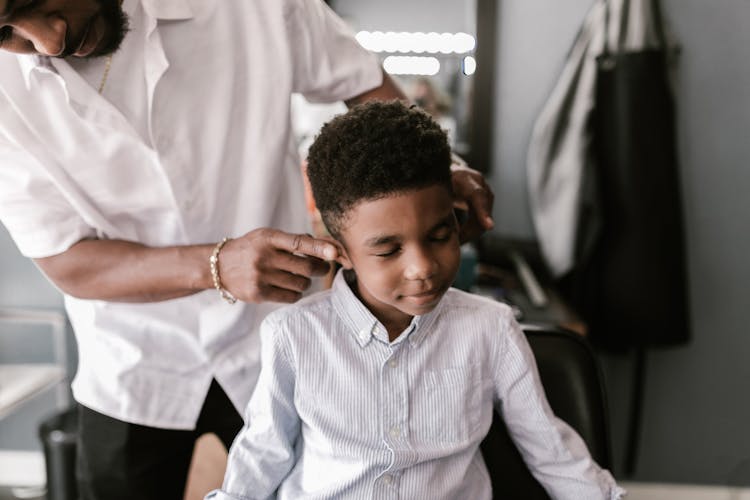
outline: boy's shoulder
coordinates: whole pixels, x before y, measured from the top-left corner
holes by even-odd
[[[332,289],[327,289],[315,292],[291,304],[286,304],[276,309],[267,315],[267,318],[279,321],[292,316],[314,314],[321,309],[330,307],[330,301],[332,293]]]
[[[494,299],[450,288],[443,298],[438,323],[440,330],[447,335],[460,337],[460,343],[471,347],[478,352],[498,352],[504,350],[503,346],[521,331],[511,307]]]
[[[308,324],[319,322],[321,318],[325,318],[332,309],[331,299],[332,291],[329,289],[316,292],[308,296],[304,297],[295,303],[282,306],[268,314],[265,318],[263,322],[277,330],[288,330],[289,325],[294,324],[296,328],[291,331],[299,330],[301,326]]]
[[[491,319],[505,321],[514,319],[514,315],[511,307],[506,304],[491,298],[467,292],[453,288],[450,288],[443,297],[443,309],[461,315],[470,315],[475,319],[479,317],[485,317]]]

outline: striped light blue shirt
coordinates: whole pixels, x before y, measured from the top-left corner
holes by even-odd
[[[223,487],[205,497],[215,500],[280,499],[491,499],[491,483],[478,446],[490,428],[494,409],[501,413],[526,463],[554,499],[618,499],[622,494],[611,475],[594,463],[579,435],[552,414],[543,392],[532,353],[508,306],[451,288],[433,312],[414,318],[410,326],[391,343],[384,328],[356,297],[339,272],[332,288],[272,313],[262,325],[262,367],[258,384],[247,410],[245,426],[232,445]]]

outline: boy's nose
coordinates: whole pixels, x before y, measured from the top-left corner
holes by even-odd
[[[23,38],[30,42],[34,47],[35,51],[42,55],[49,56],[58,56],[62,55],[66,48],[67,23],[64,19],[55,14],[41,14],[29,14],[20,19],[15,20],[11,25],[15,35]]]
[[[428,252],[422,251],[414,251],[412,254],[405,270],[405,278],[412,280],[425,280],[431,278],[436,273],[438,266],[436,259]]]

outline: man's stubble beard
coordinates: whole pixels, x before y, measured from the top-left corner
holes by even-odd
[[[101,16],[105,23],[107,30],[100,46],[96,51],[87,57],[91,58],[111,55],[118,50],[129,29],[129,22],[128,17],[123,10],[121,6],[121,0],[96,0],[101,7]]]
[[[112,55],[118,50],[129,30],[129,23],[128,16],[122,9],[122,4],[121,0],[96,0],[101,7],[99,14],[103,20],[106,30],[99,46],[95,51],[85,57],[88,59]],[[73,54],[65,54],[61,57],[66,57]]]

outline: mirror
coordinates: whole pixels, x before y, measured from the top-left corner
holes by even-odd
[[[396,80],[410,99],[431,114],[448,133],[450,144],[459,155],[470,155],[471,96],[477,64],[475,56],[476,43],[475,0],[424,0],[405,3],[392,0],[373,2],[365,0],[332,0],[329,5],[355,30],[360,44],[378,54],[383,62],[384,69]]]

